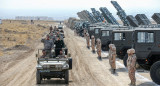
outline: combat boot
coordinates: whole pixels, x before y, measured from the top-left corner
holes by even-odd
[[[93,53],[95,53],[95,50],[92,50]]]
[[[113,69],[113,74],[117,73],[116,72],[116,69]]]

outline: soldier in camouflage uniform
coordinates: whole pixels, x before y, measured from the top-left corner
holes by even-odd
[[[109,62],[109,63],[111,67],[111,62],[112,50],[112,46],[114,46],[114,44],[109,44],[109,56],[108,54]]]
[[[130,49],[128,50],[127,51],[128,55],[127,64],[128,71],[130,80],[131,80],[131,86],[135,86],[136,84],[135,72],[136,70],[136,57],[135,53],[134,55],[135,51],[134,49]]]
[[[116,66],[116,55],[117,57],[116,52],[116,48],[114,44],[111,49],[112,53],[111,51],[111,55],[110,62],[112,71],[113,69],[113,74],[115,74]]]
[[[51,49],[53,48],[53,44],[52,39],[51,41],[48,34],[46,38],[47,39],[42,39],[41,42],[44,43],[44,49],[46,53],[47,58],[48,57],[51,57]]]
[[[98,37],[97,42],[96,50],[97,49],[98,58],[101,59],[101,41]]]
[[[92,52],[95,53],[95,38],[92,34],[91,40]]]
[[[90,37],[88,33],[87,34],[86,36],[87,48],[90,49]]]
[[[86,37],[87,30],[85,28],[83,33],[84,35],[84,37]]]

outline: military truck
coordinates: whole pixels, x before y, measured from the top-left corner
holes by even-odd
[[[101,38],[102,48],[103,51],[109,50],[109,44],[111,43],[112,39],[112,31],[118,29],[118,30],[123,29],[127,29],[129,28],[125,26],[115,25],[111,25],[107,27],[105,27],[105,28],[100,30],[99,35],[100,40]]]
[[[128,49],[132,48],[133,41],[132,37],[133,29],[129,29],[123,28],[125,29],[121,28],[120,30],[113,30],[112,33],[113,34],[112,37],[112,42],[116,47],[116,52],[118,57],[122,59],[123,59],[124,55],[125,56]]]
[[[40,58],[40,54],[38,49],[38,54],[35,56],[38,57],[37,60],[37,65],[36,78],[37,84],[41,84],[42,80],[44,79],[59,78],[61,79],[64,78],[66,84],[68,84],[69,80],[69,70],[72,69],[72,58],[71,58],[69,53],[68,56],[65,56],[59,55],[55,58],[50,57]]]
[[[131,38],[133,43],[132,46],[136,51],[137,61],[139,65],[145,69],[150,69],[151,66],[156,62],[160,60],[160,28],[138,28],[134,30],[132,36],[134,38]],[[124,56],[123,63],[124,61],[124,65],[126,65],[126,61],[128,57],[127,54]]]

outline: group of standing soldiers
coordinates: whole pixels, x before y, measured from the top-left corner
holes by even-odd
[[[64,50],[61,48],[64,48],[64,44],[63,37],[64,39],[64,34],[63,30],[59,30],[58,27],[57,29],[55,25],[54,30],[51,25],[49,34],[46,35],[46,38],[41,40],[41,41],[44,45],[44,49],[42,51],[43,55],[40,57],[44,58],[48,57],[47,58],[57,57],[59,55],[65,54],[61,51]],[[50,51],[54,50],[55,52],[55,54]]]
[[[136,72],[136,59],[135,50],[133,49],[128,49],[127,53],[128,53],[127,65],[128,73],[129,77],[131,81],[131,84],[129,85],[134,86],[136,85],[135,70]],[[109,56],[108,54],[109,61],[110,67],[111,65],[112,73],[115,74],[116,72],[116,56],[117,56],[116,52],[116,48],[114,44],[110,44],[109,47]],[[98,53],[98,58],[101,59],[101,41],[98,37],[97,41],[93,35],[91,37],[91,44],[92,52],[95,53],[95,45],[96,43],[97,55]],[[88,31],[84,31],[84,37],[86,38],[87,46],[88,50],[90,47],[90,37],[88,33],[86,32]]]
[[[97,49],[98,58],[101,59],[101,40],[99,38],[97,40],[95,40],[95,37],[93,35],[91,36],[91,48],[92,48],[92,52],[95,53],[95,46],[96,46],[96,49]],[[88,49],[90,49],[90,35],[87,32],[84,32],[84,36],[86,38],[87,46]],[[96,44],[96,45],[95,45]]]

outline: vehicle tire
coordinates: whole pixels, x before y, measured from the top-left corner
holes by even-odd
[[[65,84],[68,84],[69,82],[69,71],[67,69],[65,72]]]
[[[144,65],[146,64],[142,65],[144,64],[139,64],[141,68],[145,69],[146,70],[150,70],[150,65]]]
[[[67,59],[69,60],[69,69],[72,69],[72,58]]]
[[[152,79],[156,84],[160,85],[160,61],[159,61],[155,63],[151,66],[150,73],[150,75]]]
[[[36,74],[36,78],[37,84],[41,84],[41,80],[42,80],[39,70],[37,70]]]
[[[123,59],[123,63],[126,68],[127,66],[127,64],[128,54],[126,54]]]

